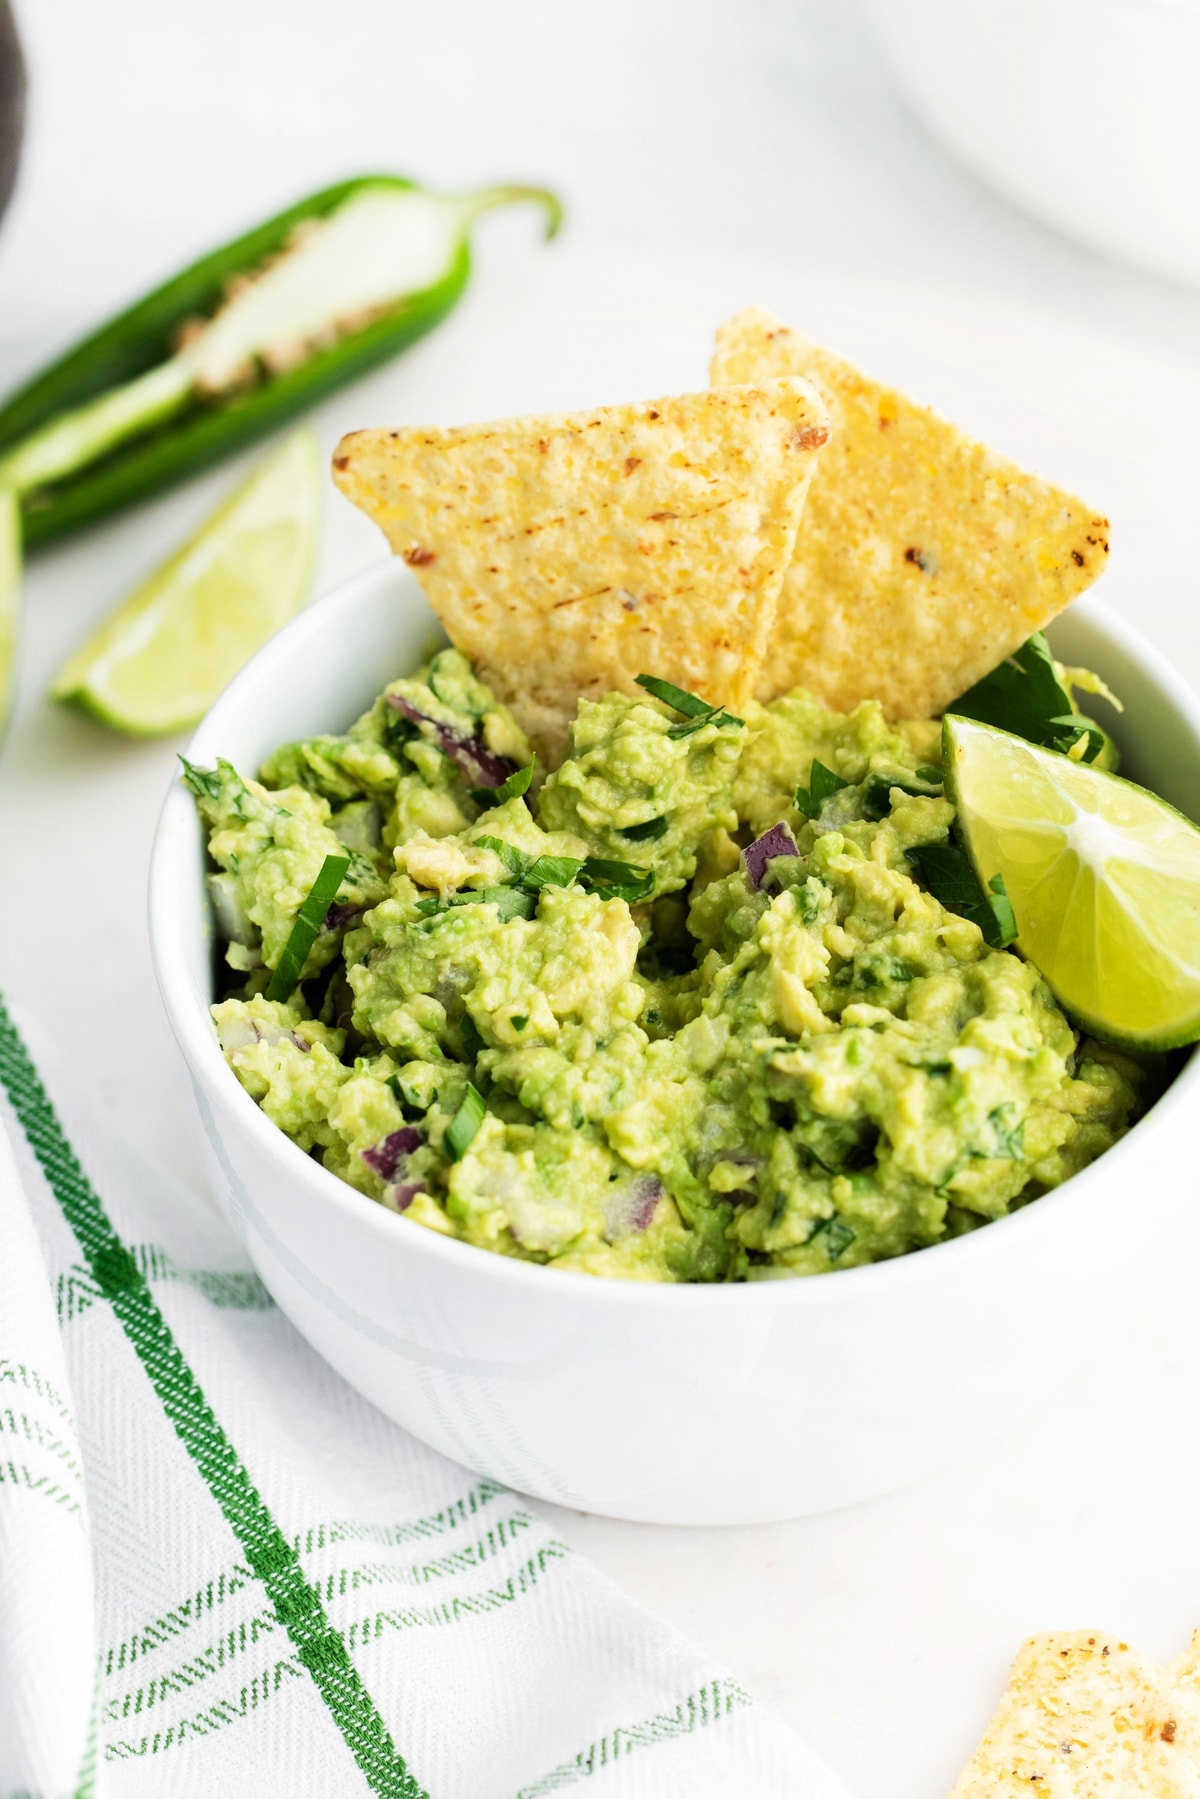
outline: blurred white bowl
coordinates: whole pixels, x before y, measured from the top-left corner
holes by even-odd
[[[274,1299],[319,1353],[384,1412],[454,1459],[518,1488],[577,1508],[658,1523],[741,1523],[798,1515],[852,1502],[911,1481],[958,1457],[1044,1398],[1051,1383],[1111,1329],[1124,1286],[1166,1251],[1173,1215],[1194,1204],[1194,1124],[1200,1086],[1200,1056],[1193,1059],[1153,1111],[1114,1149],[1051,1195],[968,1236],[891,1262],[815,1277],[718,1288],[641,1284],[545,1269],[447,1239],[384,1210],[322,1168],[272,1125],[226,1066],[211,1023],[214,942],[204,887],[205,840],[190,794],[174,781],[156,833],[150,881],[150,939],[161,992],[183,1060],[200,1149],[213,1189]],[[362,574],[291,623],[244,669],[201,725],[187,754],[203,765],[222,755],[249,770],[286,739],[345,727],[388,679],[422,659],[436,627],[417,583],[398,562]],[[1095,609],[1059,621],[1054,643],[1065,660],[1096,668],[1127,700],[1119,734],[1132,770],[1194,816],[1200,804],[1200,702],[1131,628]]]
[[[1072,237],[1158,275],[1200,284],[1200,3],[1196,0],[865,0],[891,71],[910,105],[963,161],[1017,204]]]

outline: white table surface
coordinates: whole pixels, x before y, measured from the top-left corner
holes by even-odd
[[[138,0],[27,0],[17,8],[32,68],[31,127],[21,185],[0,235],[0,382],[172,265],[312,186],[372,166],[414,172],[449,186],[508,175],[557,181],[572,207],[560,263],[538,267],[528,219],[490,224],[476,289],[450,326],[372,386],[321,410],[325,439],[388,403],[398,417],[439,416],[439,394],[463,412],[607,397],[605,379],[677,378],[663,344],[685,307],[691,268],[712,304],[812,295],[804,324],[843,318],[842,342],[892,358],[888,371],[1034,458],[1126,515],[1107,595],[1200,679],[1190,481],[1200,458],[1200,297],[1107,264],[1027,222],[950,165],[890,97],[847,5],[836,0],[610,0],[605,7],[370,0],[335,10],[304,0],[214,0],[186,10]],[[995,1701],[1009,1656],[1032,1629],[1100,1625],[1167,1656],[1200,1620],[1200,1537],[1194,1522],[1200,1460],[1192,1419],[1200,1367],[1200,1227],[1178,1248],[1132,1232],[1130,1251],[1150,1268],[1149,1296],[1131,1319],[1098,1316],[1090,1366],[1048,1386],[1031,1421],[958,1468],[868,1505],[792,1524],[710,1532],[632,1526],[546,1509],[567,1536],[645,1602],[671,1616],[800,1729],[864,1799],[927,1799],[946,1790]],[[150,972],[143,925],[146,851],[176,743],[133,744],[44,706],[45,681],[88,625],[203,512],[226,472],[39,559],[30,574],[21,708],[0,764],[0,986],[40,1016],[108,1109],[200,1191]],[[627,344],[610,366],[596,340],[596,391],[587,391],[588,360],[548,332],[545,358],[531,354],[528,308],[576,307],[591,278]],[[323,589],[379,554],[373,530],[343,507],[331,512],[319,582]],[[1025,358],[1041,370],[1026,418],[998,387],[993,368]],[[701,379],[703,336],[687,318],[677,355]],[[629,347],[630,321],[644,301],[654,314],[641,363]],[[1110,499],[1113,434],[1128,447]],[[1058,309],[1045,326],[1020,310],[1029,301]],[[970,379],[972,346],[994,373]]]

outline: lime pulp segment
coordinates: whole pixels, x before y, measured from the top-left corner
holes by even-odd
[[[949,715],[942,726],[948,789],[958,808],[958,827],[981,884],[1001,873],[1016,914],[1018,949],[1040,970],[1067,1011],[1095,1037],[1131,1048],[1164,1049],[1200,1039],[1200,830],[1164,801],[1127,780],[986,725]]]
[[[321,498],[319,455],[313,433],[306,428],[289,435],[170,558],[133,591],[62,669],[51,690],[52,698],[77,707],[117,729],[139,735],[159,735],[194,724],[254,652],[301,608],[309,590],[318,539]]]

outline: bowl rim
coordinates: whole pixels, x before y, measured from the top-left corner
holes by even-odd
[[[185,814],[195,821],[191,799],[177,771],[172,777],[155,828],[149,865],[148,928],[152,963],[167,1019],[186,1066],[213,1102],[291,1181],[304,1180],[350,1225],[373,1232],[392,1253],[430,1257],[492,1279],[546,1293],[546,1280],[553,1277],[557,1294],[588,1305],[754,1306],[819,1306],[848,1300],[868,1287],[882,1290],[946,1274],[950,1268],[1009,1245],[1018,1231],[1034,1239],[1068,1208],[1084,1208],[1097,1180],[1119,1175],[1152,1131],[1166,1128],[1200,1081],[1200,1053],[1193,1054],[1149,1111],[1111,1149],[1040,1199],[963,1236],[863,1266],[831,1271],[821,1279],[781,1276],[745,1282],[711,1284],[647,1281],[598,1276],[509,1257],[424,1228],[396,1234],[404,1220],[315,1162],[269,1119],[238,1081],[221,1052],[207,1011],[190,993],[177,934],[183,927],[170,900],[180,857],[193,854],[194,838],[174,824]],[[399,570],[386,558],[342,582],[283,627],[238,673],[197,727],[185,752],[188,760],[209,751],[201,747],[275,663],[305,639],[322,637],[330,619],[351,611],[382,581],[394,579]],[[1153,645],[1101,601],[1090,597],[1071,609],[1134,661],[1186,719],[1200,743],[1200,698]]]

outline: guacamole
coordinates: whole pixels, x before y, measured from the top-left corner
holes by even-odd
[[[1134,1060],[1078,1036],[1032,964],[989,943],[975,920],[947,909],[919,878],[923,853],[947,845],[954,812],[941,787],[936,725],[889,727],[874,701],[838,715],[799,690],[737,718],[689,699],[613,694],[580,705],[563,764],[545,775],[514,720],[451,648],[407,680],[394,681],[349,731],[284,746],[249,780],[227,765],[186,772],[209,830],[212,899],[230,988],[213,1015],[231,1069],[275,1124],[332,1172],[405,1220],[502,1254],[592,1274],[667,1281],[729,1281],[824,1273],[906,1253],[977,1228],[1052,1189],[1112,1145],[1136,1117],[1145,1076]],[[287,1000],[265,994],[314,881],[330,856],[348,859],[340,890],[313,933]]]

